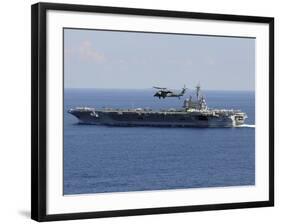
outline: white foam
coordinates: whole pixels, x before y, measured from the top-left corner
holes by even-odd
[[[255,125],[253,124],[242,124],[244,125],[235,126],[241,128],[239,127],[243,128],[241,127],[250,128],[255,128]]]

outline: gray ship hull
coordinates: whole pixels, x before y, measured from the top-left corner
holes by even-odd
[[[246,117],[245,114],[238,111],[228,110],[230,111],[222,111],[216,110],[200,111],[196,110],[190,111],[175,111],[171,112],[167,111],[158,111],[130,110],[97,110],[89,108],[77,108],[67,111],[71,114],[78,118],[79,123],[84,124],[102,125],[115,126],[141,126],[164,127],[233,127],[238,126],[243,124]]]

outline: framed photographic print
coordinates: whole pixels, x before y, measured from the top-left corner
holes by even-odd
[[[274,204],[274,18],[143,9],[45,3],[32,5],[32,219],[44,221],[123,216],[271,206]]]

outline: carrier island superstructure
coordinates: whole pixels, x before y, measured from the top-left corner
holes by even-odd
[[[144,126],[167,127],[235,127],[243,125],[247,115],[239,110],[227,109],[214,109],[208,108],[205,97],[201,93],[199,84],[196,88],[196,98],[194,101],[190,95],[188,99],[185,99],[182,107],[177,109],[163,109],[157,110],[137,108],[133,109],[116,109],[110,108],[100,109],[85,107],[78,107],[68,110],[69,113],[73,115],[78,119],[79,123],[86,124],[117,126]]]

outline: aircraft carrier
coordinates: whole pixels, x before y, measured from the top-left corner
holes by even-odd
[[[201,93],[200,86],[196,86],[196,98],[194,101],[190,95],[188,99],[185,99],[182,107],[177,109],[163,109],[157,110],[137,108],[133,109],[116,109],[110,108],[100,109],[84,107],[78,107],[68,110],[68,112],[76,117],[81,124],[107,125],[110,126],[143,126],[166,127],[235,127],[243,125],[247,115],[239,110],[227,109],[212,109],[207,107],[206,99]]]

